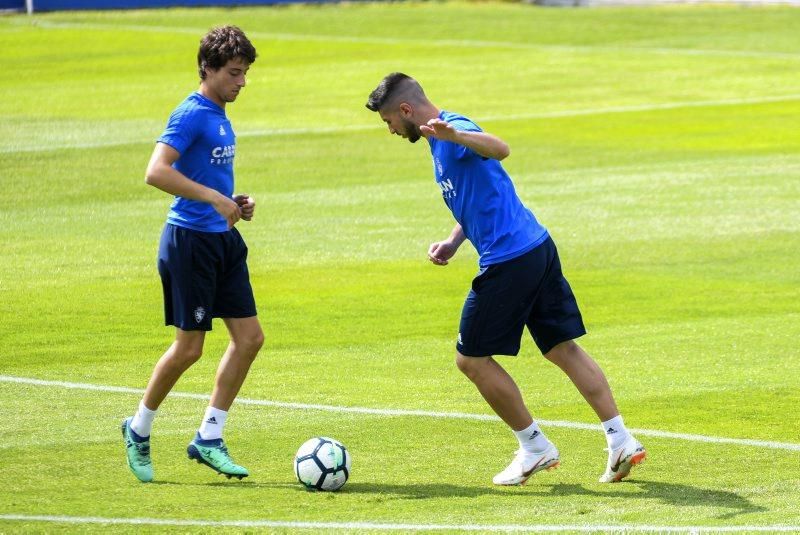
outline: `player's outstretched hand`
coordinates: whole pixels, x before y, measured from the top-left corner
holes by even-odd
[[[435,118],[428,121],[427,125],[421,125],[420,130],[423,135],[427,137],[431,136],[437,139],[448,141],[452,141],[456,133],[455,128],[447,122],[437,118]]]
[[[255,200],[250,196],[246,194],[239,194],[234,196],[233,195],[233,199],[239,207],[241,214],[241,218],[246,221],[251,221],[254,213],[255,205]]]
[[[440,265],[443,266],[448,264],[449,259],[453,257],[457,249],[451,242],[446,240],[447,241],[436,242],[430,245],[428,252],[428,257],[430,261],[436,265]]]

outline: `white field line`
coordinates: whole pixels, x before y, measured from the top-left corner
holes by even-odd
[[[629,113],[687,108],[743,105],[795,101],[800,99],[800,94],[788,94],[771,96],[698,101],[680,101],[668,103],[647,104],[586,109],[560,110],[551,112],[512,114],[481,117],[475,120],[479,123],[559,118],[621,113]],[[377,122],[375,124],[335,126],[308,128],[279,128],[248,130],[237,133],[237,137],[262,137],[325,134],[374,130],[386,128]],[[154,142],[154,136],[139,139],[110,140],[82,143],[43,143],[39,145],[28,145],[20,147],[0,147],[0,154],[36,152],[43,152],[66,149],[88,149]]]
[[[257,528],[288,528],[318,530],[322,529],[331,530],[415,531],[441,531],[494,532],[578,532],[582,533],[605,532],[622,533],[631,532],[682,533],[702,534],[701,533],[774,532],[800,532],[800,526],[724,526],[716,527],[694,526],[620,525],[503,525],[485,524],[481,525],[435,524],[408,524],[377,522],[321,522],[299,521],[245,520],[194,520],[143,518],[88,517],[49,515],[31,515],[1,514],[0,520],[30,522],[44,522],[76,524],[135,525],[220,527]]]
[[[363,407],[347,407],[319,404],[313,404],[241,398],[237,398],[236,403],[246,405],[264,406],[300,410],[312,410],[396,417],[420,417],[450,419],[460,419],[484,421],[500,421],[496,415],[396,409],[383,409]],[[704,435],[677,433],[666,431],[643,429],[629,429],[636,435],[720,444],[728,444],[795,451],[800,451],[800,444],[758,440],[708,436]],[[142,395],[145,390],[135,388],[46,380],[14,376],[0,375],[0,382],[50,387]],[[597,431],[601,430],[601,425],[577,422],[553,420],[537,420],[539,424],[544,426]],[[169,396],[189,399],[208,400],[209,395],[180,392],[171,392]]]
[[[740,50],[704,49],[657,47],[570,45],[552,45],[507,41],[456,39],[409,39],[378,37],[373,36],[365,37],[338,35],[269,32],[248,31],[248,36],[252,39],[259,39],[283,41],[316,41],[385,45],[410,45],[430,47],[503,48],[561,52],[572,53],[577,52],[582,53],[599,51],[625,53],[650,53],[670,55],[709,56],[716,57],[740,57],[800,60],[800,54],[787,52],[775,52]],[[41,28],[88,29],[202,35],[208,28],[195,28],[154,25],[113,24],[77,22],[60,22],[44,20],[37,20],[36,25]]]

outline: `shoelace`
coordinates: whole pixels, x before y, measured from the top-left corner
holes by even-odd
[[[135,443],[135,449],[137,454],[144,459],[139,459],[141,463],[146,465],[151,463],[150,454],[150,448],[149,444],[141,444]]]
[[[227,446],[223,443],[218,447],[218,448],[221,453],[224,454],[225,458],[225,465],[236,465],[236,464],[231,457],[228,452]]]

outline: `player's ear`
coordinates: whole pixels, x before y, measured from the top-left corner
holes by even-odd
[[[413,109],[411,105],[405,102],[404,102],[400,104],[399,109],[403,117],[408,118],[413,114]]]

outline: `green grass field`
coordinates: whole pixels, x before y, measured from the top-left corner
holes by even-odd
[[[0,473],[0,532],[213,531],[431,531],[691,531],[800,531],[800,223],[800,10],[780,7],[684,6],[657,8],[547,9],[518,4],[437,2],[212,9],[61,13],[0,17],[0,185]],[[528,404],[562,454],[562,468],[535,476],[524,488],[494,488],[490,478],[509,461],[517,442],[499,421],[438,415],[344,413],[340,407],[489,415],[489,409],[452,362],[461,303],[478,266],[468,243],[449,267],[435,267],[426,260],[427,244],[445,238],[454,224],[434,183],[427,144],[393,138],[363,103],[382,76],[398,69],[418,78],[435,104],[468,115],[509,143],[513,153],[505,162],[521,196],[553,234],[590,332],[581,342],[605,369],[625,418],[649,450],[649,459],[622,485],[598,484],[606,460],[602,433],[578,426],[597,420],[564,375],[540,357],[528,338],[519,357],[500,360],[518,380]],[[143,486],[128,472],[117,425],[139,402],[140,390],[174,333],[162,325],[161,292],[154,257],[169,198],[143,182],[145,164],[171,110],[196,86],[196,47],[206,29],[225,22],[242,25],[260,52],[244,93],[228,112],[238,134],[237,187],[259,201],[254,222],[238,224],[250,247],[250,268],[267,342],[242,391],[225,431],[231,452],[254,475],[245,481],[228,481],[185,459],[185,449],[206,405],[198,396],[170,396],[162,407],[152,436],[156,482]],[[307,493],[294,480],[292,457],[299,444],[314,435],[330,435],[347,444],[354,458],[351,481],[337,494]],[[180,380],[175,392],[208,395],[227,336],[218,322],[201,361]],[[298,407],[289,403],[330,405],[330,410]]]

